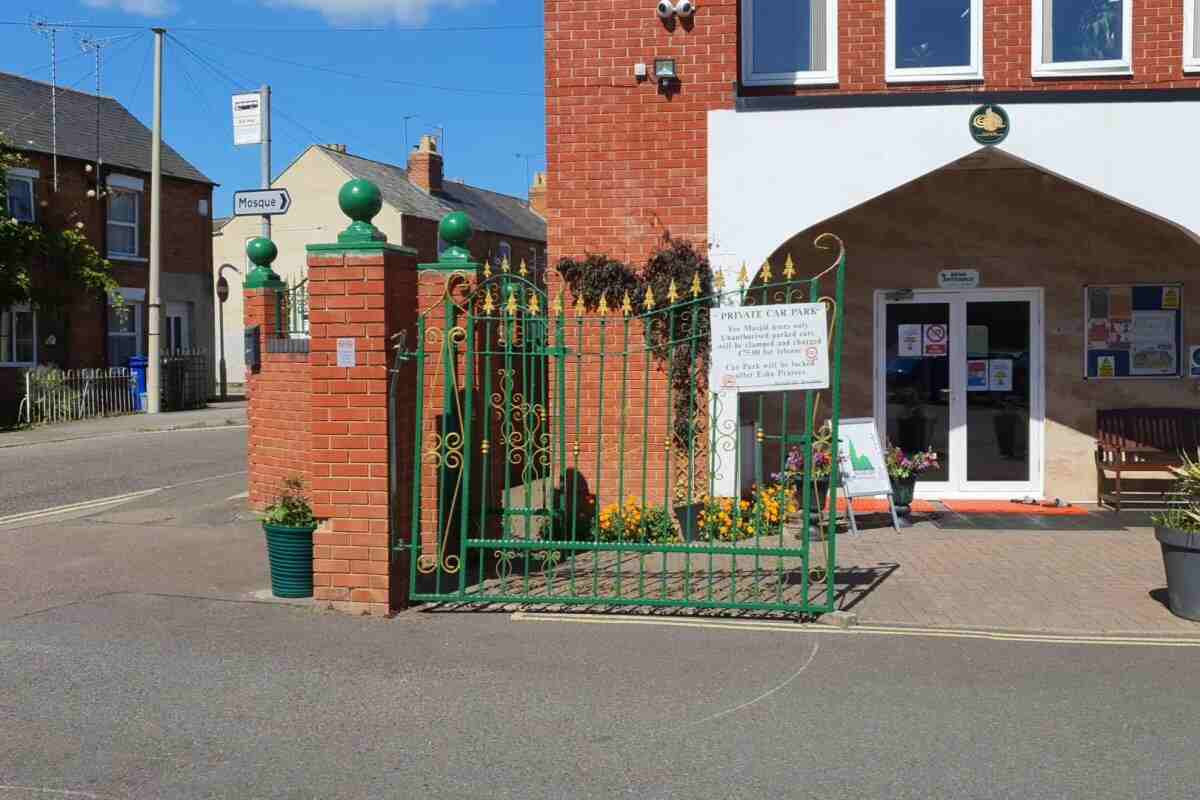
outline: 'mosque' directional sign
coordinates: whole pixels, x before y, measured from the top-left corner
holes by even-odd
[[[235,191],[234,196],[234,216],[250,216],[281,215],[286,213],[291,204],[290,195],[286,189],[280,188]]]

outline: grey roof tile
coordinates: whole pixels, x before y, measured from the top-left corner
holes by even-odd
[[[148,172],[151,168],[151,148],[152,132],[114,99],[59,87],[57,94],[57,149],[60,156],[95,161],[97,150],[97,112],[99,104],[100,150],[104,164]],[[51,85],[0,72],[0,136],[17,149],[51,153]],[[165,175],[211,184],[211,180],[164,142],[162,149],[162,170]]]
[[[443,191],[435,194],[427,193],[410,182],[405,168],[322,147],[321,149],[347,172],[357,178],[366,179],[379,186],[385,202],[403,213],[435,221],[455,210],[466,211],[475,229],[541,242],[546,242],[546,221],[530,209],[525,201],[519,198],[448,180],[443,181]]]

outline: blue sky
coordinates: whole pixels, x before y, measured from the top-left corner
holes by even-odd
[[[544,168],[542,0],[124,0],[10,0],[0,11],[0,21],[23,22],[34,14],[51,21],[141,27],[147,29],[73,29],[58,33],[59,84],[95,92],[92,56],[81,56],[80,35],[115,39],[103,48],[102,93],[116,98],[149,126],[152,108],[152,26],[164,27],[196,56],[168,37],[165,67],[164,135],[167,141],[218,184],[214,214],[230,214],[232,190],[259,185],[259,147],[232,145],[230,97],[238,87],[252,90],[267,82],[273,89],[273,171],[277,174],[311,142],[345,142],[352,153],[393,163],[405,163],[404,116],[419,115],[408,121],[409,144],[443,126],[446,177],[524,197],[526,192],[526,163],[514,154],[532,154],[531,169]],[[0,70],[48,81],[48,41],[24,25],[0,25]],[[353,78],[284,63],[279,60],[373,77]],[[377,31],[332,32],[331,26],[383,28]],[[469,30],[497,26],[537,26],[505,29]],[[471,92],[436,90],[433,85]]]

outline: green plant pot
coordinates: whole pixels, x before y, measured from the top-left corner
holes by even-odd
[[[316,527],[288,527],[264,523],[270,567],[272,594],[280,598],[304,598],[313,596],[313,533]]]
[[[916,476],[905,478],[890,477],[893,495],[893,503],[899,516],[906,516],[910,513],[915,491]]]

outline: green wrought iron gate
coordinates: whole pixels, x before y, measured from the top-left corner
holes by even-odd
[[[834,610],[836,591],[836,507],[845,259],[840,241],[828,235],[839,251],[835,263],[814,278],[797,278],[790,258],[779,274],[766,264],[752,282],[744,269],[735,289],[700,273],[681,283],[601,295],[590,303],[564,292],[552,297],[526,276],[508,272],[450,275],[442,301],[418,317],[413,345],[398,352],[397,370],[414,367],[416,399],[411,445],[395,457],[411,460],[411,486],[394,483],[392,493],[407,492],[405,517],[392,519],[393,547],[408,557],[411,599],[425,602],[705,608],[810,613]],[[718,304],[825,303],[831,328],[829,408],[821,408],[822,391],[728,396],[707,391],[709,310]],[[816,487],[825,481],[832,485],[825,514]]]

